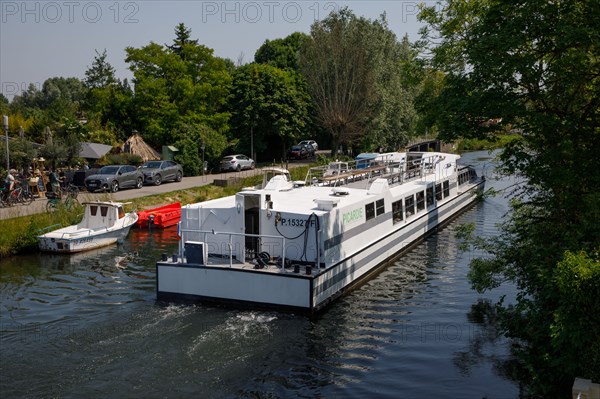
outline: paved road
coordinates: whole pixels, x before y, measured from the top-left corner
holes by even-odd
[[[116,201],[124,201],[132,199],[161,193],[165,193],[179,190],[211,184],[217,179],[226,179],[240,177],[244,177],[261,174],[260,169],[255,169],[236,172],[223,173],[200,176],[184,177],[181,182],[166,182],[158,186],[144,186],[140,189],[127,189],[113,193],[97,193],[81,192],[78,198],[80,202],[92,200],[104,199],[108,199]],[[47,200],[44,198],[39,198],[29,205],[18,205],[8,208],[0,208],[0,220],[29,215],[45,212]],[[306,161],[300,162],[296,161],[289,164],[290,169],[295,166],[306,165]]]

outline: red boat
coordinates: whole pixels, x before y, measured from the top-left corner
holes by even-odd
[[[153,218],[153,227],[166,228],[175,225],[180,221],[181,213],[181,206],[180,202],[170,204],[152,209],[137,212],[139,217],[136,226],[142,228],[147,228]]]

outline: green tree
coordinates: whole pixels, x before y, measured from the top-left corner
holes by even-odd
[[[347,146],[362,141],[365,148],[387,147],[394,150],[405,144],[414,133],[417,116],[413,105],[419,86],[407,78],[417,56],[406,36],[401,42],[389,28],[384,14],[377,20],[356,17],[352,12],[345,8],[312,25],[310,39],[305,40],[300,55],[300,66],[313,101],[319,123],[330,131],[334,152],[340,144]]]
[[[438,44],[432,48],[434,65],[446,72],[439,97],[434,102],[437,112],[436,123],[446,141],[460,137],[491,137],[496,130],[511,126],[521,137],[507,145],[501,156],[503,171],[524,177],[527,182],[516,187],[513,213],[497,239],[485,244],[492,256],[473,262],[470,276],[475,288],[481,291],[494,288],[507,282],[516,285],[519,291],[515,305],[498,304],[503,330],[508,337],[514,337],[532,394],[548,397],[566,397],[576,376],[600,380],[597,364],[600,357],[598,331],[585,328],[581,320],[571,328],[558,327],[571,309],[586,301],[585,295],[596,294],[593,289],[582,289],[572,299],[564,288],[574,276],[563,266],[569,252],[595,254],[600,242],[600,180],[597,157],[600,152],[600,82],[599,25],[592,15],[598,15],[597,3],[592,1],[551,2],[538,0],[507,2],[496,0],[474,1],[450,1],[442,8],[424,8],[420,17],[429,24],[423,33]],[[589,317],[597,317],[593,306],[581,310],[581,317],[590,309]],[[586,351],[575,342],[586,343]],[[502,123],[488,123],[492,118]],[[559,349],[571,352],[567,354],[559,353]]]
[[[93,141],[92,137],[101,137],[105,134],[94,134],[95,130],[113,132],[109,135],[110,143],[107,138],[100,142],[108,144],[112,144],[117,137],[124,138],[132,131],[135,119],[135,109],[132,104],[133,100],[133,93],[126,79],[122,82],[116,78],[114,69],[106,60],[107,56],[106,49],[100,54],[97,50],[92,66],[86,70],[84,83],[87,89],[85,108],[88,113],[88,119],[91,126],[89,130],[89,137],[84,138]]]
[[[309,122],[308,109],[309,99],[304,91],[299,90],[295,74],[272,66],[261,64],[249,64],[238,68],[234,75],[229,103],[231,114],[233,132],[240,138],[239,148],[250,153],[251,141],[256,152],[263,155],[267,153],[278,154],[285,158],[287,147],[294,141],[299,138]]]
[[[61,130],[66,120],[79,120],[87,90],[81,80],[74,78],[53,77],[46,80],[43,84],[41,91],[32,83],[22,95],[14,97],[10,105],[10,109],[13,114],[19,114],[31,122],[27,137],[40,142],[43,141],[43,133],[47,125],[54,130]]]
[[[27,168],[32,164],[32,160],[37,156],[37,152],[30,141],[25,138],[17,138],[9,141],[9,149],[10,151],[9,156],[11,169],[12,168],[18,169]],[[1,147],[4,151],[0,159],[4,167],[6,164],[6,146]]]
[[[224,150],[227,148],[228,144],[226,137],[213,130],[206,126],[185,123],[180,125],[172,132],[176,140],[175,145],[180,151],[175,157],[176,161],[182,164],[185,175],[198,175],[203,173],[201,162],[218,159]],[[201,149],[204,145],[204,150]]]
[[[8,112],[9,106],[9,100],[5,97],[3,93],[0,93],[0,112],[3,116],[4,115]]]
[[[356,18],[347,8],[337,12],[333,12],[324,20],[315,22],[311,27],[311,37],[305,43],[301,51],[300,66],[303,75],[307,82],[314,105],[318,122],[330,132],[333,153],[335,154],[339,144],[348,144],[353,140],[362,136],[365,131],[367,121],[373,111],[368,107],[372,99],[374,78],[372,70],[369,66],[366,49],[361,45],[361,33],[354,22]]]
[[[256,52],[254,57],[256,63],[267,64],[282,69],[286,69],[299,72],[298,58],[300,49],[309,38],[309,36],[300,32],[295,32],[282,39],[266,40]]]
[[[229,115],[225,110],[231,80],[225,60],[213,56],[214,51],[187,38],[177,48],[177,52],[167,47],[152,43],[140,48],[127,47],[127,60],[134,75],[135,92],[134,103],[138,120],[138,130],[145,132],[144,139],[155,148],[166,144],[172,144],[176,139],[174,133],[177,127],[183,124],[194,124],[198,126],[205,126],[223,135],[229,130]],[[196,143],[196,150],[201,144]]]
[[[191,29],[185,27],[185,23],[179,23],[175,29],[175,38],[172,45],[166,46],[174,53],[183,56],[184,54],[184,48],[187,46],[198,46],[198,40],[191,39]]]

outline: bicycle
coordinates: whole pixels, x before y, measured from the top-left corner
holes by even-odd
[[[28,205],[32,203],[34,199],[33,195],[27,190],[25,190],[21,185],[12,191],[9,196],[8,200],[11,204],[8,206],[14,205],[20,203],[26,204]]]
[[[11,203],[9,201],[9,191],[4,188],[1,188],[0,191],[0,206],[3,207],[7,207],[11,206]]]
[[[45,196],[49,199],[46,205],[46,212],[53,212],[60,208],[64,207],[66,210],[70,210],[80,205],[80,204],[77,198],[79,193],[79,189],[71,184],[70,184],[65,188],[61,187],[58,193],[51,192],[47,192]]]

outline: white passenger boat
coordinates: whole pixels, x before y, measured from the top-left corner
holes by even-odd
[[[373,163],[356,168],[334,165],[335,173],[331,173],[332,167],[312,168],[304,181],[292,182],[286,169],[266,168],[261,188],[247,188],[232,196],[182,207],[179,253],[164,257],[157,264],[157,296],[159,300],[200,301],[274,307],[313,312],[318,310],[368,276],[388,260],[428,234],[474,202],[484,188],[484,178],[478,177],[472,167],[460,167],[457,163],[460,155],[429,152],[425,153],[390,153],[389,157],[377,157]]]
[[[82,221],[78,224],[55,230],[38,236],[39,247],[42,251],[66,253],[80,252],[109,245],[124,239],[132,226],[137,222],[138,218],[136,212],[125,213],[123,209],[124,203],[95,201],[85,203],[85,212]]]

